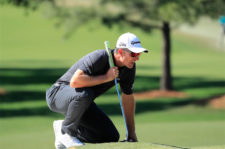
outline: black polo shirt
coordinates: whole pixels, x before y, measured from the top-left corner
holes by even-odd
[[[96,76],[106,74],[110,66],[109,65],[109,57],[106,51],[107,50],[97,50],[95,51],[90,53],[85,56],[78,61],[57,81],[62,82],[67,82],[69,83],[73,75],[76,71],[78,69],[82,70],[86,74],[92,76]],[[120,85],[122,92],[126,94],[132,94],[133,92],[133,87],[136,69],[136,65],[134,63],[134,68],[130,69],[126,67],[119,67],[119,73],[118,82]],[[115,84],[114,80],[109,82],[90,87],[91,88],[92,88],[95,93],[96,97],[103,93],[115,85]],[[113,55],[113,51],[112,49],[112,53]]]

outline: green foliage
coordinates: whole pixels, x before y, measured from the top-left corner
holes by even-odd
[[[1,4],[10,4],[18,6],[21,6],[26,8],[35,10],[41,3],[47,1],[52,2],[55,0],[1,0],[0,3]]]
[[[71,38],[66,41],[61,41],[62,30],[56,30],[51,26],[55,20],[46,21],[41,17],[39,12],[32,12],[25,18],[23,9],[10,6],[1,6],[0,10],[1,24],[3,28],[0,33],[5,38],[0,38],[0,86],[6,90],[7,95],[0,95],[0,144],[1,148],[11,148],[34,149],[38,148],[47,149],[54,149],[54,137],[52,125],[53,120],[62,119],[62,115],[50,111],[45,100],[45,91],[57,79],[77,60],[85,54],[99,48],[104,48],[103,40],[108,39],[115,45],[116,37],[126,30],[132,30],[135,34],[140,35],[143,42],[150,50],[149,54],[143,54],[137,64],[137,75],[135,89],[137,91],[158,89],[158,85],[160,72],[160,31],[154,31],[150,35],[137,29],[128,27],[128,29],[121,30],[120,26],[112,26],[111,30],[99,24],[98,30],[88,30],[85,26],[81,26],[76,33]],[[172,146],[190,147],[198,149],[223,149],[225,133],[224,131],[225,121],[224,109],[214,109],[206,105],[195,104],[197,100],[204,102],[213,96],[217,95],[224,94],[225,72],[223,68],[225,63],[224,54],[222,51],[216,51],[214,47],[208,47],[209,42],[201,42],[198,36],[188,36],[185,34],[178,34],[174,31],[173,38],[173,69],[175,88],[190,95],[186,98],[159,98],[154,100],[150,100],[137,101],[136,108],[136,130],[140,142],[133,144],[122,143],[88,144],[77,149],[103,149],[107,148],[124,149],[128,148],[141,149],[155,148],[163,149],[176,148]],[[125,131],[118,100],[114,87],[110,91],[96,100],[97,104],[108,114],[120,132],[122,140],[125,135]]]
[[[60,3],[45,2],[41,4],[41,9],[43,10],[43,14],[46,18],[51,19],[56,19],[56,23],[55,25],[59,27],[63,26],[65,29],[65,33],[64,38],[68,38],[73,32],[77,30],[77,28],[81,27],[82,25],[87,24],[90,20],[91,22],[91,18],[96,18],[96,13],[93,7],[87,6],[81,7],[80,5],[68,6],[61,3]]]
[[[112,24],[117,24],[121,22],[125,22],[127,24],[140,27],[144,30],[149,30],[155,27],[160,27],[162,21],[173,22],[179,24],[184,22],[189,23],[196,23],[196,20],[201,16],[207,16],[215,18],[225,13],[225,7],[224,9],[225,1],[223,0],[192,0],[188,1],[172,0],[125,0],[121,1],[117,0],[98,0],[94,1],[88,0],[84,1],[80,0],[67,0],[63,1],[55,0],[4,0],[0,3],[11,3],[15,5],[21,5],[27,7],[35,8],[41,5],[41,6],[45,7],[45,15],[51,18],[56,18],[58,19],[56,24],[64,24],[67,29],[66,34],[70,34],[69,32],[75,30],[80,26],[87,23],[91,20],[95,19],[99,19],[106,25],[111,27]]]
[[[225,15],[225,9],[224,4],[225,6],[225,0],[213,0],[215,1],[207,0],[197,0],[202,4],[200,5],[201,9],[201,13],[206,16],[210,16],[211,18],[218,19],[219,16],[224,15]]]

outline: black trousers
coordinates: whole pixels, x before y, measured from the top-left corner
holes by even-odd
[[[47,103],[50,109],[55,112],[63,114],[65,118],[62,125],[62,133],[68,133],[69,135],[77,137],[80,141],[85,142],[92,143],[115,142],[119,141],[119,134],[116,128],[112,122],[109,118],[94,102],[95,97],[93,92],[91,88],[72,88],[68,85],[64,84],[56,84],[49,88],[46,92],[46,97]]]

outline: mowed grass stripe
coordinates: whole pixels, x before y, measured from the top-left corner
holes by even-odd
[[[162,58],[161,53],[162,38],[160,31],[155,31],[150,34],[130,27],[121,30],[118,26],[114,26],[110,29],[103,27],[99,24],[99,27],[90,33],[87,29],[90,25],[95,25],[96,22],[81,28],[69,39],[64,42],[61,38],[63,34],[63,29],[53,29],[53,22],[47,21],[41,17],[40,12],[30,12],[29,16],[24,16],[24,9],[7,6],[1,6],[0,15],[4,17],[0,24],[4,26],[4,38],[1,38],[0,45],[1,62],[0,67],[5,69],[0,69],[0,85],[9,93],[14,93],[5,101],[0,103],[1,109],[6,110],[5,117],[0,117],[0,141],[0,146],[7,148],[18,148],[28,149],[40,147],[41,148],[54,148],[54,136],[52,128],[52,123],[54,119],[63,119],[62,115],[51,112],[45,103],[45,89],[49,87],[63,72],[77,60],[85,54],[99,48],[104,48],[103,41],[108,40],[115,46],[116,38],[123,32],[131,31],[140,36],[144,46],[150,49],[149,54],[143,54],[138,63],[137,78],[135,86],[136,91],[150,90],[159,88]],[[224,119],[224,110],[216,110],[206,106],[195,106],[191,102],[213,96],[224,92],[224,54],[214,50],[199,42],[193,42],[193,39],[176,33],[172,35],[172,72],[174,77],[175,89],[190,94],[190,98],[184,99],[177,99],[169,98],[152,101],[137,101],[136,126],[137,133],[140,143],[134,144],[124,144],[120,143],[106,144],[88,144],[82,148],[117,148],[121,149],[130,148],[170,148],[170,145],[186,147],[208,146],[208,147],[216,145],[220,147],[224,145]],[[125,130],[117,96],[114,88],[99,99],[97,102],[103,110],[107,112],[115,123],[121,135],[121,140],[125,137]],[[11,143],[11,138],[16,138],[15,143]],[[29,93],[22,96],[20,93]],[[167,144],[162,146],[156,144]],[[22,113],[19,115],[17,110]]]

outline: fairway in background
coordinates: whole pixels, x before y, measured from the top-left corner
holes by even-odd
[[[64,32],[63,28],[54,28],[54,20],[47,20],[42,16],[40,11],[30,11],[27,16],[25,9],[5,5],[0,7],[1,28],[0,47],[0,87],[5,89],[7,94],[0,96],[0,146],[3,148],[13,148],[34,149],[38,148],[54,149],[54,136],[52,126],[53,119],[62,119],[62,115],[54,113],[49,110],[45,101],[45,91],[56,80],[77,60],[84,55],[96,49],[104,49],[104,41],[109,40],[112,48],[115,44],[118,36],[124,32],[131,31],[139,36],[143,46],[149,48],[149,53],[141,55],[140,59],[137,63],[137,75],[135,85],[135,91],[139,92],[147,90],[154,90],[159,88],[159,84],[161,72],[161,59],[162,37],[160,32],[154,30],[151,34],[129,27],[121,29],[116,25],[111,28],[104,27],[98,22],[92,22],[88,25],[82,27],[78,30],[67,40],[62,39]],[[174,77],[174,86],[176,90],[187,93],[190,96],[186,98],[170,98],[146,99],[141,101],[137,101],[136,112],[136,124],[137,134],[140,142],[136,144],[124,144],[120,143],[104,144],[88,144],[82,148],[116,148],[120,149],[131,148],[147,148],[152,147],[161,149],[174,148],[169,145],[176,146],[212,149],[213,148],[224,148],[225,132],[225,109],[215,109],[207,105],[197,105],[196,101],[206,100],[216,96],[224,94],[225,88],[225,57],[224,53],[218,50],[214,50],[215,46],[206,44],[205,38],[202,42],[200,36],[190,35],[180,31],[172,33],[172,73]],[[108,114],[115,124],[121,135],[121,141],[126,136],[118,99],[114,87],[102,96],[96,100],[97,104]],[[157,145],[151,143],[166,144],[166,146]],[[92,30],[93,26],[99,26]],[[11,138],[15,141],[11,144]]]

